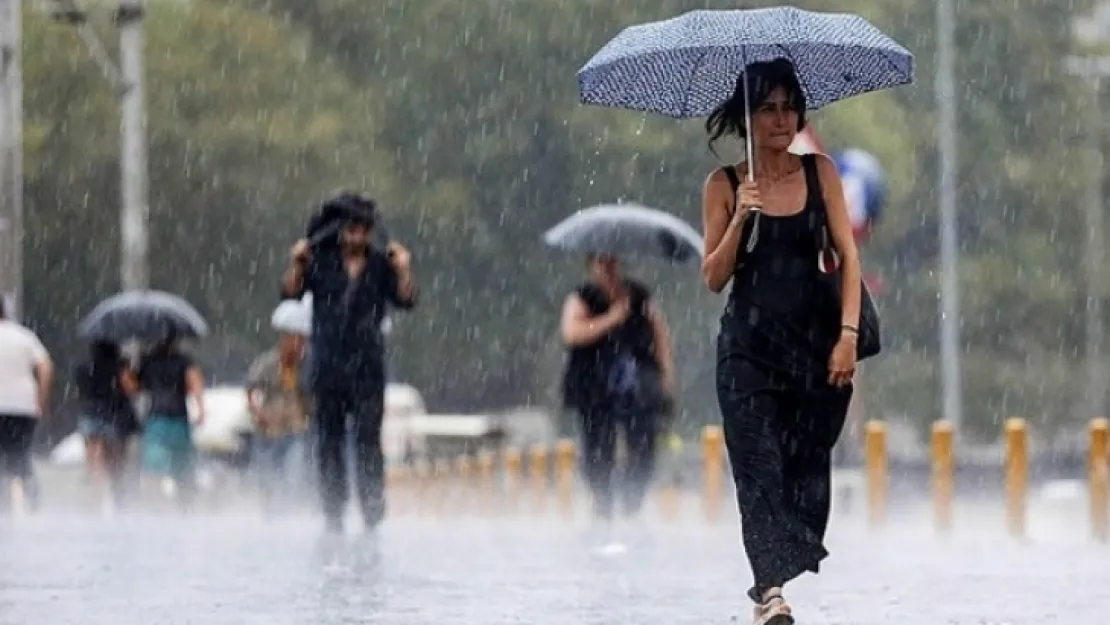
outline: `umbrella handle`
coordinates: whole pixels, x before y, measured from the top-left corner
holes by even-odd
[[[754,181],[754,145],[752,133],[752,118],[747,69],[746,63],[741,75],[743,93],[745,124],[745,143],[747,162],[747,181]],[[760,216],[761,212],[758,207],[751,207],[752,229],[746,245],[747,252],[751,253],[755,248],[759,234]]]
[[[760,219],[761,211],[756,208],[751,209],[752,228],[748,239],[746,243],[746,251],[750,253],[754,251],[759,234]]]
[[[750,95],[747,72],[747,64],[745,66],[741,76],[742,81],[746,135],[745,138],[745,143],[747,162],[747,177],[748,181],[754,181],[754,149],[752,133],[752,117],[750,101]]]

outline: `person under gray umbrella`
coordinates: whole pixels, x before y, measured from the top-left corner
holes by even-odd
[[[143,471],[171,480],[179,506],[184,511],[191,510],[196,494],[196,450],[192,436],[193,428],[201,426],[206,418],[204,397],[205,381],[203,371],[198,363],[184,351],[177,335],[171,331],[159,340],[141,356],[136,374],[140,390],[150,401],[143,421],[141,457]],[[188,406],[190,397],[196,409],[195,419],[191,421]]]
[[[183,339],[197,339],[208,335],[208,325],[203,316],[190,304],[179,296],[167,292],[150,290],[139,290],[119,293],[102,301],[79,322],[78,334],[81,338],[91,341],[108,341],[122,344],[134,338],[153,344],[171,335]]]
[[[563,381],[564,405],[579,414],[582,443],[583,470],[593,498],[596,538],[607,541],[617,502],[613,481],[618,436],[623,432],[628,454],[619,495],[625,514],[633,517],[641,508],[654,468],[661,416],[671,410],[676,384],[669,330],[646,285],[623,276],[616,254],[592,251],[587,252],[588,279],[565,298],[559,330],[569,355]],[[634,210],[621,221],[620,212],[608,211],[608,229],[594,222],[598,217],[582,218],[584,211],[548,231],[544,240],[550,245],[567,250],[621,249],[632,254],[637,251],[669,259],[699,257],[697,250],[690,254],[674,243],[682,236],[654,236],[669,229],[654,224],[647,228]]]

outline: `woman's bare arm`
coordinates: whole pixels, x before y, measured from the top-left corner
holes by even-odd
[[[197,425],[203,422],[206,416],[204,401],[204,389],[205,383],[203,373],[200,368],[194,365],[189,367],[186,372],[186,388],[187,394],[193,398],[196,403],[197,411]]]
[[[861,265],[858,250],[853,234],[849,215],[840,178],[834,162],[826,156],[818,155],[817,160],[818,174],[826,207],[829,227],[829,232],[840,259],[840,266],[842,285],[842,325],[849,326],[858,330],[860,318],[861,294]]]
[[[578,347],[595,343],[618,325],[625,318],[620,315],[621,308],[617,305],[613,305],[604,315],[591,316],[587,306],[577,293],[572,293],[565,301],[562,311],[560,327],[562,337],[564,344],[570,347]]]
[[[734,210],[735,196],[728,177],[723,169],[717,169],[706,180],[703,192],[703,230],[705,257],[702,267],[703,278],[708,288],[715,293],[721,292],[731,279],[735,268],[745,212]]]
[[[125,365],[120,368],[118,379],[120,387],[126,396],[132,398],[138,394],[140,390],[138,381],[135,373],[130,366]]]

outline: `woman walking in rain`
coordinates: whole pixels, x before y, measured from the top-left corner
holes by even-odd
[[[184,509],[191,505],[195,494],[195,451],[187,403],[188,398],[193,398],[197,411],[194,425],[201,426],[205,417],[203,397],[204,389],[203,373],[190,357],[180,350],[176,335],[171,335],[158,343],[141,360],[138,372],[139,387],[149,396],[150,402],[144,426],[142,445],[143,469],[149,472],[171,478],[178,495],[178,500]]]
[[[645,285],[622,276],[617,258],[607,254],[593,254],[588,257],[590,279],[565,298],[561,321],[561,336],[569,351],[569,359],[564,380],[564,403],[579,413],[581,419],[584,472],[593,496],[595,518],[607,527],[612,519],[615,505],[612,478],[618,432],[624,430],[628,456],[622,493],[625,512],[632,516],[639,511],[653,472],[658,419],[674,390],[674,372],[668,328]]]
[[[738,79],[735,93],[710,116],[706,124],[711,143],[725,135],[745,136],[745,97],[749,98],[755,162],[715,170],[705,182],[703,208],[706,257],[702,273],[710,291],[721,292],[731,279],[733,285],[721,321],[717,352],[717,388],[728,454],[737,491],[745,547],[755,582],[748,595],[756,604],[753,618],[758,625],[794,623],[783,594],[783,586],[806,571],[816,573],[827,552],[823,544],[830,508],[831,451],[843,427],[853,389],[861,300],[860,263],[834,162],[821,155],[796,156],[787,151],[795,136],[805,125],[806,100],[791,64],[781,60],[748,66],[748,94]],[[820,273],[836,263],[838,255],[844,296]],[[822,254],[826,223],[836,255]],[[753,166],[754,181],[739,182]],[[746,210],[760,206],[759,216]]]
[[[117,507],[121,502],[123,477],[128,439],[138,431],[138,422],[132,406],[132,398],[138,393],[138,382],[133,371],[123,358],[118,343],[98,340],[91,345],[89,359],[75,367],[74,377],[81,409],[78,428],[85,441],[87,461],[91,474],[106,490],[109,496],[107,503]]]

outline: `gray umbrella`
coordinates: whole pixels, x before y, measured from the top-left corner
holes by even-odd
[[[578,211],[543,234],[546,245],[565,250],[584,253],[606,253],[618,256],[650,256],[678,263],[696,261],[702,257],[703,237],[686,222],[666,212],[634,204],[602,205]]]
[[[138,339],[146,341],[156,341],[172,336],[183,338],[200,338],[208,334],[208,325],[198,311],[185,300],[175,295],[160,291],[127,291],[101,301],[78,325],[79,337],[89,340],[106,340],[121,342],[131,339]]]

